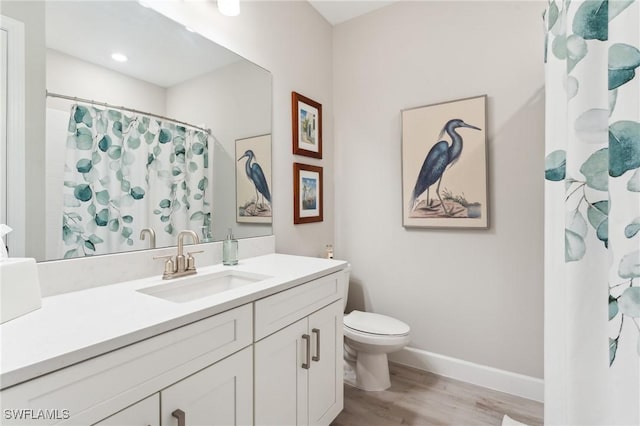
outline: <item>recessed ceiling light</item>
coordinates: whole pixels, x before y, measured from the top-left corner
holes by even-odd
[[[111,56],[112,59],[118,62],[125,62],[128,60],[127,56],[121,53],[113,53]]]
[[[239,0],[217,0],[218,10],[219,8],[220,13],[226,16],[235,16],[239,15],[240,11],[240,4]]]

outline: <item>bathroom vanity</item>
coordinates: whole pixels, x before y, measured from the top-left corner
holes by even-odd
[[[2,349],[0,384],[2,424],[127,425],[168,425],[299,424],[328,425],[343,408],[342,361],[342,321],[346,263],[341,261],[273,254],[243,260],[234,268],[217,265],[201,268],[196,276],[163,281],[156,277],[108,285],[44,298],[41,309],[0,326]]]

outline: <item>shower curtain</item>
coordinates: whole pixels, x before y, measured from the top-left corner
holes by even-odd
[[[640,75],[640,5],[637,0],[585,1],[556,0],[550,2],[545,14],[546,46],[545,273],[545,425],[640,425]]]
[[[211,215],[208,188],[208,135],[204,132],[139,114],[128,114],[115,109],[102,109],[77,104],[72,106],[68,127],[64,181],[61,257],[67,258],[148,248],[149,240],[140,241],[140,231],[146,227],[155,230],[158,247],[175,245],[177,232],[186,229],[194,230],[199,235],[210,226]]]

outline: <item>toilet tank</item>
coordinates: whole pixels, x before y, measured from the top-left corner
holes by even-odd
[[[342,270],[343,274],[343,278],[342,276],[344,293],[343,298],[343,312],[346,308],[346,307],[349,291],[349,280],[351,269],[351,265],[347,264],[346,268]]]

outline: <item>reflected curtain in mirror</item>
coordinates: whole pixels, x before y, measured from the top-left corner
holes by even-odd
[[[58,248],[58,256],[68,258],[148,248],[147,244],[139,238],[141,229],[150,228],[156,232],[158,246],[172,245],[178,232],[184,229],[194,230],[200,235],[208,231],[211,221],[211,212],[208,192],[209,136],[205,132],[140,114],[132,114],[114,109],[99,109],[93,106],[73,104],[68,122],[62,198],[62,230]]]

